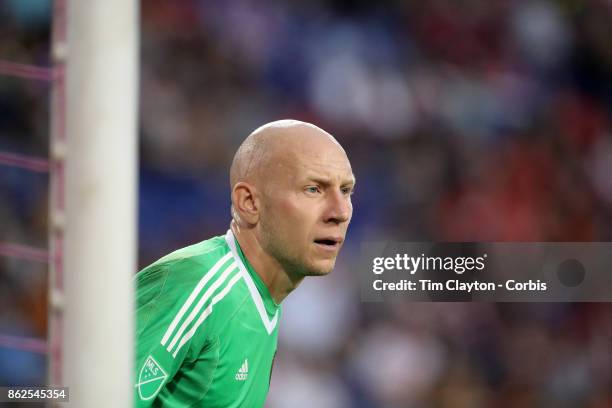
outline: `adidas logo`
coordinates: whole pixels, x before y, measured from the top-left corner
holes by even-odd
[[[236,381],[244,381],[247,379],[248,373],[248,359],[245,359],[242,365],[238,371],[235,376]]]

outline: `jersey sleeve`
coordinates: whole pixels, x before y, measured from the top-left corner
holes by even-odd
[[[135,390],[135,407],[141,408],[155,406],[174,406],[170,403],[163,402],[177,398],[176,379],[185,377],[185,372],[195,360],[210,359],[209,369],[199,370],[198,377],[194,379],[192,373],[186,376],[198,383],[205,384],[210,382],[216,363],[214,355],[210,358],[210,353],[201,355],[202,346],[195,347],[189,336],[191,314],[197,305],[197,296],[192,295],[198,283],[192,280],[181,265],[171,264],[154,264],[140,272],[136,278],[137,293],[136,306]],[[199,397],[197,395],[185,395],[185,400]]]

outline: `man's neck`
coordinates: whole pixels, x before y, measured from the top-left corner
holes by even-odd
[[[303,280],[303,276],[296,278],[292,278],[278,261],[263,249],[257,237],[252,230],[241,229],[233,220],[231,223],[231,229],[238,242],[243,253],[249,263],[267,287],[276,304],[280,304],[299,284]]]

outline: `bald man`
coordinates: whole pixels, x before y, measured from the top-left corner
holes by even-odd
[[[172,252],[137,274],[137,332],[135,398],[137,407],[262,407],[267,394],[276,347],[281,302],[307,276],[322,276],[331,272],[343,243],[352,214],[351,196],[356,182],[346,153],[330,134],[311,124],[293,120],[283,120],[264,125],[249,135],[236,152],[230,171],[232,221],[227,234]]]

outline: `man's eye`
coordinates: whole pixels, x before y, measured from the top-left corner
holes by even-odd
[[[311,186],[306,188],[306,192],[315,194],[319,192],[321,190],[316,186]]]
[[[342,193],[346,195],[352,195],[354,193],[354,189],[353,189],[349,187],[344,187],[346,188],[342,188]]]

